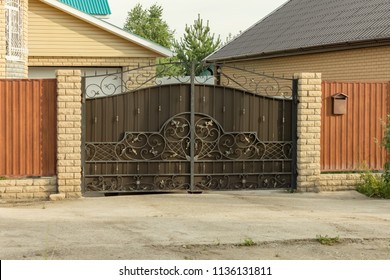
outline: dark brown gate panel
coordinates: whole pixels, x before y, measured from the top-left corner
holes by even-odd
[[[176,116],[183,112],[189,112],[189,104],[190,86],[186,84],[165,86],[149,88],[123,94],[100,98],[86,100],[86,115],[85,164],[84,168],[85,178],[85,191],[131,191],[189,189],[189,162],[187,158],[186,141],[188,141],[188,126],[176,127],[176,122],[184,123],[188,120],[187,116]]]
[[[388,98],[390,91],[389,82],[375,82],[371,83],[365,82],[322,82],[322,88],[323,98],[321,141],[321,167],[322,171],[341,171],[372,170],[382,170],[386,161],[386,152],[381,145],[385,128],[385,124],[389,110]],[[332,96],[342,93],[348,96],[347,101],[346,114],[338,115],[333,114],[332,101]]]
[[[195,185],[197,189],[206,190],[259,189],[288,187],[291,182],[292,164],[292,100],[290,99],[262,96],[234,88],[200,85],[195,87],[195,112],[202,112],[196,114],[195,125],[196,136],[195,143]]]
[[[291,187],[293,178],[293,102],[291,98],[273,97],[262,96],[237,89],[210,85],[194,85],[194,123],[191,123],[191,84],[178,84],[153,87],[102,98],[86,99],[85,119],[86,123],[84,170],[84,191],[119,192],[141,191],[206,190],[257,189]],[[195,181],[191,186],[192,175]],[[195,134],[191,136],[191,127]],[[192,158],[190,149],[194,149]],[[193,171],[190,165],[194,162]]]
[[[52,176],[56,174],[56,80],[0,80],[0,176]]]

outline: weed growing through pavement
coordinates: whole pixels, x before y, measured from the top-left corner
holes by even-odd
[[[256,241],[255,243],[251,238],[247,238],[239,245],[244,246],[254,246],[256,245]]]
[[[323,236],[321,235],[317,235],[316,239],[320,244],[325,245],[332,246],[336,244],[341,242],[339,236],[334,237],[330,237],[327,235]]]

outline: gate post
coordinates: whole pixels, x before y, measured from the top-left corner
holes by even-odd
[[[57,70],[57,159],[57,174],[58,194],[50,196],[52,200],[68,198],[81,198],[81,163],[82,125],[81,70]]]
[[[322,98],[321,83],[322,81],[320,73],[301,73],[294,75],[294,78],[298,79],[298,102],[297,141],[297,171],[298,175],[297,180],[297,187],[299,191],[318,191],[320,187],[320,174],[321,172],[320,159],[321,123],[321,116]]]

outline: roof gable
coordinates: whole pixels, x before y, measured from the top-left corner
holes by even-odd
[[[172,51],[158,44],[136,35],[126,31],[116,26],[110,24],[93,16],[80,11],[72,7],[60,2],[56,0],[39,0],[39,1],[57,9],[70,15],[73,16],[101,29],[111,33],[130,42],[138,45],[158,54],[159,56],[166,57],[172,56]]]
[[[111,14],[111,11],[108,2],[108,0],[57,0],[63,3],[73,7],[85,13],[93,15],[107,15]]]
[[[121,57],[126,58],[159,57],[156,53],[146,48],[131,42],[95,26],[83,20],[76,18],[71,15],[44,3],[39,0],[29,0],[28,25],[28,53],[29,57],[62,57],[85,58],[85,57],[108,58]]]
[[[234,58],[241,58],[302,50],[312,48],[377,40],[390,39],[390,0],[291,0],[254,25],[237,38],[207,58],[210,60],[218,60]]]

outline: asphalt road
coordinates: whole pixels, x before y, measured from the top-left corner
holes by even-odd
[[[245,240],[252,240],[257,243],[312,240],[319,236],[338,236],[349,240],[378,239],[388,240],[390,236],[390,200],[370,199],[354,191],[321,193],[289,193],[278,191],[258,191],[256,192],[224,192],[220,193],[141,195],[91,198],[70,201],[22,203],[16,204],[0,204],[0,259],[147,259],[182,258],[180,252],[176,255],[165,248],[186,248],[190,246],[207,246],[240,244]],[[390,260],[390,245],[385,250],[385,257],[388,249]]]

